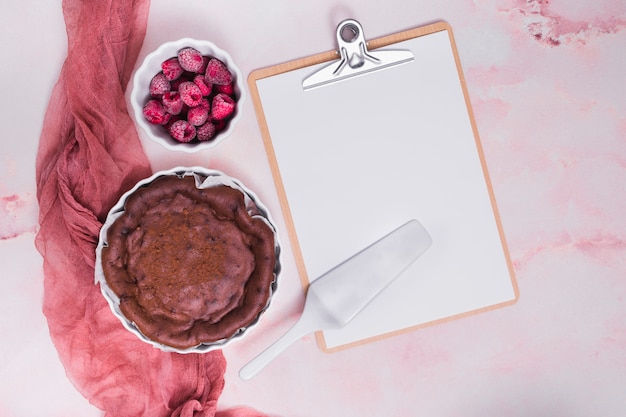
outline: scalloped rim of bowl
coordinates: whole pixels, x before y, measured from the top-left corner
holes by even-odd
[[[147,55],[134,74],[131,89],[130,100],[136,122],[150,139],[162,145],[169,150],[180,151],[191,153],[215,147],[219,143],[230,136],[235,126],[241,117],[246,95],[245,85],[242,73],[229,54],[210,41],[187,38],[182,38],[178,40],[166,42],[162,44],[155,50]],[[204,55],[211,55],[223,61],[235,77],[234,90],[238,98],[235,113],[230,120],[227,128],[217,134],[215,138],[210,141],[191,143],[180,143],[169,137],[160,125],[151,124],[143,117],[143,107],[150,97],[149,92],[149,82],[161,69],[161,64],[164,60],[176,56],[179,50],[189,46],[194,47]]]
[[[94,276],[96,285],[98,285],[112,312],[121,322],[124,327],[144,342],[166,352],[174,352],[183,354],[192,353],[204,353],[214,350],[223,348],[232,342],[242,339],[250,330],[256,326],[265,314],[275,296],[278,289],[278,281],[282,266],[281,259],[282,251],[276,224],[265,205],[260,200],[257,195],[240,181],[220,171],[196,166],[180,166],[171,169],[157,172],[151,176],[138,182],[130,190],[123,194],[115,205],[110,210],[99,234],[99,238],[96,250],[96,258]],[[207,178],[211,177],[217,182],[239,190],[243,193],[246,198],[255,205],[260,217],[267,223],[274,233],[274,244],[276,260],[274,271],[274,279],[270,288],[270,295],[266,304],[253,321],[246,326],[241,328],[229,337],[213,342],[209,342],[185,349],[180,349],[165,345],[150,339],[141,332],[132,321],[126,318],[119,307],[120,303],[119,297],[113,292],[107,284],[102,265],[102,249],[107,243],[107,232],[112,223],[123,213],[126,199],[139,188],[148,185],[158,178],[170,175],[184,176],[197,175]]]

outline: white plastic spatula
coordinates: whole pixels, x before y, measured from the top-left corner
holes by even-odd
[[[431,246],[432,238],[419,222],[411,220],[400,227],[351,257],[312,282],[308,289],[302,314],[300,318],[281,338],[242,368],[239,373],[240,378],[246,380],[254,376],[295,341],[314,331],[341,328],[347,324],[376,296]]]

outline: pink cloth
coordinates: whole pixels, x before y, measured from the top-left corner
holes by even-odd
[[[217,402],[224,386],[225,359],[221,351],[186,355],[165,353],[144,343],[124,329],[111,312],[94,281],[95,249],[100,228],[110,207],[137,181],[150,175],[150,167],[125,104],[124,93],[145,34],[150,0],[63,0],[63,6],[68,38],[68,55],[52,94],[41,135],[36,167],[37,189],[40,208],[40,229],[35,243],[44,259],[44,290],[43,311],[48,321],[51,337],[70,380],[85,397],[109,417],[164,416],[212,416],[216,414]],[[244,407],[217,413],[221,417],[262,416],[257,412]]]

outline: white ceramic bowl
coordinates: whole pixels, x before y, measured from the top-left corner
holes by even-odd
[[[110,211],[104,224],[100,231],[99,240],[96,250],[95,277],[95,283],[99,286],[113,313],[121,322],[125,328],[134,334],[143,341],[164,351],[182,353],[202,353],[222,348],[234,341],[240,339],[252,328],[256,325],[269,307],[272,299],[276,293],[281,266],[280,258],[281,248],[275,224],[267,209],[255,194],[239,181],[219,171],[198,167],[178,167],[170,170],[158,172],[136,184],[132,189],[125,193]],[[102,265],[102,250],[107,244],[107,230],[123,212],[126,199],[135,192],[138,188],[146,186],[158,178],[167,175],[188,176],[194,176],[203,183],[202,188],[220,185],[225,185],[243,192],[249,213],[263,219],[274,232],[274,245],[276,260],[274,270],[274,279],[270,288],[270,295],[265,306],[253,321],[245,327],[241,328],[230,337],[210,343],[205,343],[186,349],[179,349],[156,342],[145,336],[132,321],[125,317],[120,308],[120,299],[107,284]]]
[[[229,54],[216,46],[210,41],[183,38],[176,41],[167,42],[161,45],[154,51],[146,56],[141,65],[134,74],[131,87],[130,100],[135,119],[138,124],[145,132],[149,138],[171,150],[187,152],[195,152],[213,147],[230,135],[241,116],[244,101],[246,97],[245,82],[241,73]],[[150,81],[157,73],[161,72],[161,63],[170,58],[177,56],[178,51],[185,47],[193,47],[205,55],[214,57],[224,62],[234,77],[234,91],[237,104],[234,113],[229,120],[227,127],[221,131],[210,141],[200,142],[181,143],[172,138],[163,126],[151,124],[143,117],[143,107],[150,98],[149,89]]]

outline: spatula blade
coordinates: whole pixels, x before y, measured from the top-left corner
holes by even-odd
[[[419,222],[411,220],[335,267],[311,283],[307,292],[304,310],[299,320],[282,337],[242,368],[239,373],[240,377],[245,380],[252,378],[284,350],[301,337],[313,331],[344,327],[362,309],[430,247],[432,243],[431,237]]]
[[[388,234],[313,281],[307,291],[314,293],[326,312],[342,325],[346,325],[350,321],[387,286],[406,269],[431,246],[432,240],[429,234],[417,220],[411,220]]]

